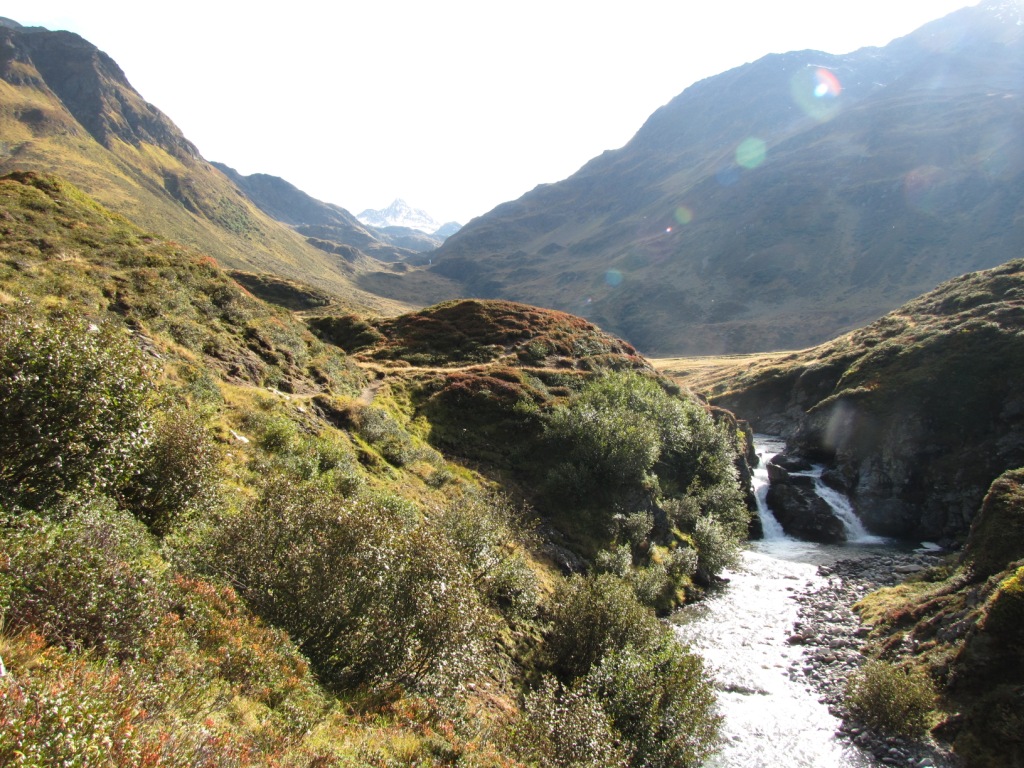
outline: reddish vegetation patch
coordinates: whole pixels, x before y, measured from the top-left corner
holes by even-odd
[[[416,365],[454,365],[477,362],[486,363],[508,356],[521,365],[576,367],[581,360],[592,360],[591,364],[581,366],[588,369],[605,368],[646,367],[645,363],[631,345],[605,333],[591,323],[577,316],[508,301],[471,299],[448,302],[414,313],[378,321],[373,330],[381,337],[360,352],[375,359],[401,359]],[[359,340],[366,344],[373,337],[363,329]]]
[[[529,397],[536,402],[543,401],[544,395],[523,384],[521,378],[516,372],[509,369],[500,368],[495,370],[489,370],[485,373],[470,371],[454,372],[448,375],[441,396],[454,403],[464,403],[475,400],[484,399],[495,401],[504,406],[511,407],[519,400]]]

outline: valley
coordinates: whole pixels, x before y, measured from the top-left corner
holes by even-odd
[[[1000,768],[1024,765],[1024,289],[1021,120],[1024,39],[998,2],[981,2],[882,47],[836,56],[810,51],[775,54],[695,84],[652,115],[629,143],[466,224],[440,227],[402,202],[358,217],[281,179],[207,161],[171,119],[141,97],[112,58],[78,35],[0,20],[0,765],[223,766],[659,767],[829,765]]]

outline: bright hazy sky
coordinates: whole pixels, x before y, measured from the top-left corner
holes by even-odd
[[[772,0],[725,2],[710,0],[368,0],[294,0],[267,5],[229,0],[179,0],[151,5],[134,0],[6,0],[0,14],[23,24],[75,31],[113,57],[142,96],[168,115],[209,160],[221,161],[246,174],[261,172],[283,177],[311,195],[357,213],[402,198],[441,221],[466,221],[541,184],[564,179],[600,152],[625,145],[652,112],[695,82],[771,53],[810,48],[841,54],[866,46],[880,46],[975,0]]]

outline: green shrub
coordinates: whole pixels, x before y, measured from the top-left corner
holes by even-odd
[[[669,631],[664,630],[655,645],[644,648],[629,646],[611,652],[593,666],[582,683],[582,688],[601,703],[616,730],[632,748],[631,766],[647,768],[697,768],[717,746],[721,718],[716,712],[716,701],[713,684],[700,657],[686,651]]]
[[[710,576],[718,575],[722,570],[737,566],[740,556],[740,547],[735,534],[725,525],[710,517],[702,517],[697,520],[691,535],[697,549],[699,570]]]
[[[7,564],[3,578],[7,583],[4,617],[8,629],[34,628],[52,642],[70,649],[94,649],[98,654],[126,658],[138,656],[161,620],[167,602],[162,578],[153,563],[156,551],[144,526],[126,513],[115,510],[111,502],[93,501],[62,523],[50,523],[27,517],[4,532],[0,553],[6,554]]]
[[[935,704],[936,694],[933,683],[927,673],[918,668],[902,667],[882,660],[874,660],[868,662],[849,678],[845,691],[846,705],[852,714],[873,728],[890,733],[911,736],[920,735],[926,729],[929,716]]]
[[[738,538],[745,538],[750,514],[735,475],[736,449],[734,434],[726,424],[718,424],[699,404],[668,393],[656,379],[633,372],[604,373],[588,382],[568,403],[554,408],[545,419],[546,450],[554,459],[547,470],[545,486],[550,494],[570,503],[608,507],[618,502],[634,501],[629,494],[662,495],[669,499],[690,498],[695,514],[715,518]],[[629,522],[622,534],[634,544],[639,544],[646,521],[642,516]]]
[[[275,409],[272,401],[265,404],[266,410],[256,410],[247,412],[242,422],[242,428],[252,433],[256,444],[263,450],[271,454],[284,454],[289,452],[295,447],[299,440],[299,434],[298,427],[294,420],[287,415]]]
[[[397,467],[402,467],[417,461],[425,461],[432,464],[438,464],[442,461],[440,454],[432,448],[415,446],[410,435],[388,411],[374,406],[365,406],[358,409],[354,416],[357,433],[378,451],[388,462]]]
[[[159,535],[166,533],[180,518],[207,510],[214,506],[219,496],[219,452],[211,434],[200,417],[182,408],[175,408],[160,414],[155,427],[151,444],[140,453],[138,469],[119,495],[122,504]]]
[[[378,687],[392,683],[448,685],[469,674],[482,659],[480,648],[486,627],[486,615],[462,558],[408,506],[390,500],[368,497],[342,498],[316,485],[296,485],[286,480],[268,483],[260,497],[215,532],[204,568],[228,577],[253,609],[267,621],[288,631],[324,680],[337,689],[362,684]]]
[[[669,552],[653,546],[650,553],[659,552],[657,560],[647,555],[645,564],[636,565],[629,546],[624,544],[609,550],[599,551],[595,559],[595,567],[598,572],[615,574],[632,588],[637,599],[645,606],[659,610],[669,607],[672,592],[683,587],[696,568],[696,551],[681,547]]]
[[[607,768],[628,766],[630,753],[626,745],[622,744],[600,702],[586,690],[579,687],[565,688],[558,681],[549,677],[544,679],[538,688],[525,697],[521,718],[514,728],[511,743],[512,749],[522,760],[532,765],[571,768]]]
[[[643,483],[659,457],[662,447],[661,436],[649,412],[657,409],[660,403],[657,384],[636,374],[608,374],[594,380],[566,406],[555,408],[548,418],[544,432],[553,454],[562,459],[551,468],[548,486],[558,495],[581,501],[593,496],[608,497],[624,487]]]
[[[594,664],[611,652],[629,645],[639,648],[646,648],[656,641],[662,628],[651,611],[639,602],[631,585],[622,578],[611,573],[602,574],[571,577],[560,584],[552,598],[550,609],[551,626],[547,634],[547,645],[552,667],[561,680],[569,682],[586,674]]]
[[[522,543],[530,537],[521,512],[513,508],[509,500],[496,494],[465,493],[444,508],[437,517],[437,525],[441,533],[460,556],[464,567],[468,570],[476,587],[487,602],[511,618],[530,619],[536,614],[540,595],[537,579],[527,561],[522,549]]]
[[[0,501],[32,509],[69,493],[115,490],[136,468],[139,454],[149,441],[150,396],[152,388],[141,352],[122,331],[108,325],[98,327],[76,318],[22,318],[0,311]]]

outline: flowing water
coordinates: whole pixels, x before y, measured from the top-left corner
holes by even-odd
[[[754,443],[761,460],[754,474],[754,487],[764,530],[764,539],[751,545],[738,568],[725,574],[730,583],[698,605],[686,608],[680,615],[677,631],[682,640],[707,660],[718,682],[720,711],[724,717],[722,750],[706,764],[706,768],[863,768],[872,764],[858,749],[834,736],[841,722],[829,713],[817,694],[790,672],[802,668],[801,646],[787,644],[799,608],[793,596],[823,583],[816,567],[841,559],[875,554],[889,549],[882,539],[868,535],[860,524],[845,498],[833,501],[846,507],[849,544],[841,546],[815,544],[788,538],[765,504],[767,489],[767,460],[784,448],[783,441],[757,436]],[[821,468],[814,468],[820,481]],[[846,514],[836,511],[845,522]],[[836,493],[820,483],[831,495]]]

